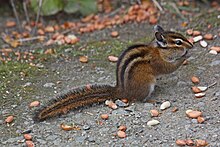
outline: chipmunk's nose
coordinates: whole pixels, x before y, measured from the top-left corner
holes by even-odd
[[[193,44],[189,41],[187,41],[187,46],[189,47],[186,47],[190,49],[193,48]]]

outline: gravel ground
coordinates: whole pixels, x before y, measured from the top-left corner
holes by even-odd
[[[29,109],[28,104],[34,100],[39,100],[44,104],[60,92],[65,91],[73,87],[90,83],[107,83],[113,85],[115,84],[115,64],[107,61],[93,60],[87,64],[78,63],[78,58],[70,56],[70,60],[66,61],[61,59],[43,64],[50,74],[36,78],[33,83],[30,77],[19,83],[23,85],[28,83],[34,87],[35,94],[31,95],[29,100],[21,100],[20,103],[12,105],[4,105],[1,109],[1,115],[4,117],[0,117],[0,146],[25,146],[24,140],[22,132],[29,131],[33,138],[33,141],[36,146],[114,146],[118,147],[123,146],[142,146],[153,147],[157,146],[166,147],[176,146],[175,141],[178,139],[202,139],[207,141],[211,147],[216,147],[220,146],[220,105],[219,101],[220,95],[220,76],[219,72],[220,66],[220,56],[209,54],[207,48],[201,48],[198,43],[190,52],[189,64],[182,67],[174,73],[160,77],[157,83],[156,89],[151,98],[156,100],[158,103],[132,103],[127,108],[120,107],[114,111],[103,104],[86,107],[75,110],[63,116],[38,123],[33,122],[32,117],[35,109]],[[145,37],[152,34],[152,27],[148,23],[134,24],[127,24],[121,27],[114,28],[111,30],[118,30],[120,34],[119,40],[127,41]],[[217,81],[217,84],[209,88],[206,92],[206,96],[202,98],[196,99],[191,91],[192,83],[189,78],[194,75],[198,76],[201,81],[200,85],[205,86]],[[161,122],[160,124],[152,127],[147,126],[147,122],[152,119],[149,112],[152,109],[159,109],[162,102],[168,100],[171,102],[171,107],[163,111],[160,111],[159,117],[153,118]],[[82,36],[81,41],[100,41],[100,38],[109,40],[109,29]],[[160,24],[165,28],[170,29],[176,29],[182,32],[187,28],[178,29],[182,21],[174,19],[168,22],[166,18],[171,18],[171,15],[166,15],[160,20]],[[197,120],[188,118],[184,112],[188,109],[202,110],[205,122],[201,124],[197,123]],[[82,130],[63,131],[60,127],[61,123],[70,124],[74,124],[80,127]],[[127,137],[122,139],[116,136],[119,125],[127,125],[126,133]],[[14,122],[7,126],[4,122],[4,118],[13,111],[16,117]],[[220,36],[209,42],[209,46],[214,45],[219,45]],[[100,115],[104,113],[109,114],[109,120],[101,120]],[[210,33],[216,34],[220,32],[219,28],[216,27],[210,30]],[[178,112],[171,112],[174,107],[178,108]],[[57,81],[62,81],[58,85]],[[190,24],[192,27],[196,24]],[[14,98],[18,100],[19,96]]]

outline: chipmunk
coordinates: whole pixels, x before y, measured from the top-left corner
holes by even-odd
[[[146,45],[142,44],[136,45],[131,46],[122,52],[117,63],[117,67],[116,72],[117,81],[116,86],[104,85],[93,85],[89,88],[83,87],[74,89],[59,97],[52,101],[46,106],[38,110],[34,118],[35,121],[41,121],[58,115],[67,113],[70,110],[83,106],[95,103],[102,102],[109,99],[115,100],[117,99],[126,98],[130,101],[146,101],[153,91],[156,83],[156,77],[163,74],[168,74],[173,72],[179,68],[187,57],[188,49],[192,48],[193,46],[184,36],[176,32],[166,31],[160,26],[158,24],[154,27],[155,33],[155,39],[150,44]]]

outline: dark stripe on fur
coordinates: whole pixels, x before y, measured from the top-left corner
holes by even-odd
[[[76,108],[95,103],[102,102],[108,99],[115,99],[117,98],[112,96],[114,95],[113,93],[115,90],[115,88],[109,85],[91,85],[91,89],[88,89],[85,87],[78,88],[71,90],[68,92],[64,94],[62,94],[56,98],[52,100],[47,104],[38,110],[37,110],[33,119],[37,122],[42,121],[51,117],[53,117],[62,114],[66,111],[68,112],[69,111]],[[69,109],[70,106],[75,106],[73,107]]]
[[[121,77],[119,75],[118,70],[119,72],[119,67],[121,63],[122,60],[127,53],[132,50],[140,47],[145,47],[148,45],[142,44],[136,44],[138,45],[133,45],[129,47],[125,50],[124,50],[120,56],[118,61],[117,64],[116,75],[117,73],[116,79],[117,77],[116,81],[117,79],[117,85],[119,82],[119,77],[121,80]]]

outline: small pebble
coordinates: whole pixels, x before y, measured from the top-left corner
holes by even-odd
[[[53,83],[47,83],[42,86],[44,87],[48,87],[46,88],[52,87],[56,84]]]
[[[124,103],[124,102],[118,99],[118,100],[115,101],[115,104],[120,107],[125,107],[129,105],[128,103]]]
[[[81,128],[83,128],[83,130],[89,130],[90,128],[90,126],[89,125],[85,125]]]
[[[197,119],[193,119],[191,121],[193,124],[197,124],[198,123]]]
[[[131,105],[127,107],[126,106],[125,110],[130,112],[134,112],[136,108],[136,106],[135,105]]]

